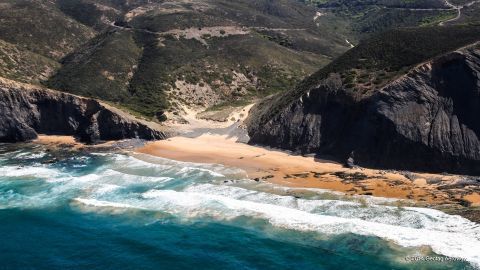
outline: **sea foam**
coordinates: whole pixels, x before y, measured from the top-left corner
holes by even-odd
[[[450,216],[434,210],[425,211],[418,208],[412,210],[424,214],[428,212],[428,217],[438,222],[425,223],[422,229],[369,221],[356,218],[350,218],[317,214],[285,206],[238,199],[216,195],[191,192],[180,192],[165,190],[152,190],[144,193],[143,197],[152,200],[158,200],[162,210],[196,216],[203,214],[220,219],[230,219],[241,216],[266,219],[274,226],[290,229],[305,231],[313,231],[326,234],[334,234],[353,233],[363,235],[375,236],[392,241],[399,245],[407,247],[429,246],[437,253],[453,257],[464,258],[480,266],[480,255],[477,251],[480,247],[480,230],[477,225],[462,218]],[[441,224],[447,220],[448,224]]]
[[[335,235],[349,233],[361,235],[376,236],[406,247],[430,246],[436,253],[448,256],[464,258],[480,267],[480,226],[459,216],[448,215],[437,210],[411,207],[400,208],[381,204],[384,199],[373,199],[364,204],[349,200],[342,200],[340,194],[334,193],[339,199],[321,199],[326,190],[308,190],[319,195],[308,198],[300,198],[288,195],[298,190],[238,179],[231,180],[238,171],[215,165],[211,166],[154,159],[133,157],[126,155],[109,154],[103,156],[108,162],[85,174],[72,175],[59,168],[51,166],[4,166],[0,168],[0,179],[8,179],[1,181],[0,208],[36,208],[57,205],[67,200],[100,212],[111,209],[117,214],[136,209],[154,211],[170,214],[186,219],[205,218],[215,221],[230,221],[240,217],[264,220],[273,227],[293,230],[315,232],[324,235]],[[42,188],[33,187],[17,189],[15,180],[21,177],[33,177],[43,181]],[[38,185],[38,181],[26,181],[26,185]]]

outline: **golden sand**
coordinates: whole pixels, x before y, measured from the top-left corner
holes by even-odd
[[[472,193],[463,197],[463,199],[471,203],[471,206],[480,206],[480,193]]]
[[[75,140],[76,139],[72,136],[49,135],[48,135],[38,135],[38,137],[34,142],[39,144],[50,145],[67,145],[76,146],[83,145],[83,144]]]
[[[359,194],[393,198],[412,199],[420,202],[433,203],[453,203],[458,199],[448,193],[438,189],[436,185],[427,184],[426,179],[434,177],[443,184],[456,180],[455,176],[448,176],[429,174],[415,174],[416,180],[408,179],[403,173],[360,168],[350,169],[332,161],[316,160],[312,157],[293,155],[286,152],[268,149],[235,142],[235,139],[230,139],[225,136],[217,135],[203,135],[196,138],[176,137],[161,141],[152,142],[137,150],[137,152],[175,160],[200,163],[213,163],[222,164],[226,166],[240,168],[246,171],[249,177],[258,181],[267,181],[278,184],[293,187],[318,188],[340,191],[349,194]],[[474,199],[477,197],[468,197]]]

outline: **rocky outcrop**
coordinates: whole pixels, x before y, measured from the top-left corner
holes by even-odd
[[[148,140],[163,139],[167,136],[159,127],[155,127],[151,124],[137,119],[117,109],[93,99],[84,98],[12,81],[0,78],[0,142],[17,142],[35,139],[38,134],[61,135],[73,135],[83,142],[94,143],[103,140],[115,140],[131,138],[139,138]]]
[[[294,100],[281,108],[271,108],[268,101],[253,109],[248,124],[248,131],[251,138],[250,143],[267,145],[296,151],[302,153],[313,153],[332,156],[343,161],[348,160],[362,166],[428,171],[448,172],[480,175],[480,47],[472,47],[449,53],[416,67],[403,76],[389,83],[380,90],[360,97],[354,91],[345,89],[338,75],[332,74]],[[267,112],[275,110],[279,111],[266,119]]]

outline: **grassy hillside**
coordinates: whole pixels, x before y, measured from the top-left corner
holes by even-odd
[[[458,30],[463,36],[448,34],[450,28],[439,30],[429,27],[419,30],[400,30],[386,33],[394,45],[373,34],[395,27],[417,25],[433,25],[452,16],[441,0],[336,0],[308,1],[308,5],[298,0],[193,0],[189,1],[111,0],[0,0],[0,72],[10,78],[37,83],[56,71],[45,83],[50,87],[82,95],[103,99],[150,118],[164,120],[166,114],[173,115],[182,113],[182,106],[215,107],[232,104],[242,104],[257,98],[294,88],[295,84],[341,55],[362,38],[374,35],[370,40],[363,42],[324,70],[333,69],[350,64],[354,66],[341,71],[345,84],[360,92],[377,88],[416,61],[443,50],[415,48],[419,57],[408,58],[407,48],[421,40],[427,44],[444,34],[456,40],[437,40],[445,43],[444,49],[472,39],[469,30]],[[368,55],[376,47],[384,47],[384,55]],[[409,62],[395,64],[397,57]],[[381,59],[394,66],[383,66]]]
[[[84,96],[91,97],[95,97],[114,102],[125,102],[129,97],[128,86],[129,88],[129,82],[132,77],[142,52],[141,48],[137,46],[133,32],[112,30],[99,35],[74,53],[67,56],[62,62],[63,67],[47,83],[48,86],[60,89]]]
[[[160,46],[156,35],[146,33],[116,29],[96,38],[83,48],[65,58],[62,69],[46,83],[51,87],[82,95],[96,97],[109,101],[116,102],[148,117],[152,117],[169,108],[176,109],[180,103],[188,105],[205,105],[200,100],[198,104],[188,98],[188,94],[180,93],[178,83],[182,82],[196,88],[206,86],[219,98],[218,103],[259,97],[289,89],[305,76],[315,71],[318,66],[325,65],[329,60],[310,53],[296,52],[277,44],[254,32],[247,35],[230,36],[220,38],[212,37],[208,38],[208,47],[196,40],[181,38],[177,39],[171,36],[165,37]],[[235,81],[236,74],[245,74],[245,81]]]
[[[61,66],[58,61],[95,35],[95,31],[64,14],[57,6],[56,1],[30,0],[0,0],[0,76],[24,82],[38,83],[49,78]]]
[[[234,1],[220,0],[209,0],[203,1],[195,0],[187,4],[183,4],[179,0],[175,5],[159,2],[146,7],[146,11],[142,14],[128,18],[129,22],[134,26],[139,27],[145,27],[154,31],[165,31],[173,28],[190,27],[194,25],[198,27],[206,27],[220,25],[218,24],[231,25],[240,24],[246,26],[252,26],[282,28],[305,27],[313,23],[312,19],[315,13],[313,9],[294,0],[280,0],[276,1],[264,0],[238,0]]]
[[[280,34],[282,39],[287,39],[296,49],[308,51],[319,52],[330,57],[338,56],[348,48],[342,35],[339,35],[340,22],[324,21],[318,22],[314,20],[317,11],[315,7],[305,5],[296,0],[282,0],[278,1],[262,0],[238,0],[234,1],[220,0],[211,0],[207,1],[193,1],[188,4],[178,4],[173,6],[169,3],[163,3],[148,5],[139,11],[134,10],[126,14],[126,24],[134,28],[158,32],[162,32],[174,29],[184,29],[192,27],[204,28],[218,26],[240,26],[255,29],[275,41]]]
[[[394,28],[436,25],[443,21],[453,18],[457,15],[456,11],[445,5],[445,1],[441,0],[411,0],[407,1],[403,0],[306,0],[304,2],[317,6],[325,13],[339,18],[348,22],[349,30],[360,39],[370,35]]]
[[[122,1],[115,1],[85,0],[57,0],[56,2],[59,9],[65,14],[79,22],[94,29],[101,30],[119,18],[123,12],[123,8]]]
[[[344,7],[375,6],[382,6],[392,8],[419,8],[423,9],[430,8],[443,8],[447,7],[445,1],[439,0],[305,0],[305,2],[310,3],[316,4],[320,7],[327,8],[339,7],[344,6]]]
[[[324,25],[313,21],[317,9],[294,0],[268,1],[239,0],[235,1],[218,0],[196,1],[156,2],[145,4],[140,1],[131,1],[121,4],[106,0],[101,4],[124,13],[116,19],[117,27],[113,27],[62,60],[63,67],[46,83],[51,87],[78,94],[96,97],[113,102],[148,117],[164,119],[163,112],[178,114],[183,105],[206,107],[225,104],[237,104],[291,88],[298,82],[345,51],[350,47],[344,36],[336,31],[330,22]],[[60,8],[78,21],[98,29],[98,0],[59,0]],[[78,4],[93,12],[79,12],[83,8],[75,9]],[[81,17],[87,13],[92,16]]]
[[[343,55],[302,82],[296,87],[269,100],[268,112],[263,115],[263,121],[269,119],[292,101],[297,99],[302,95],[320,83],[332,73],[339,73],[347,92],[359,98],[372,92],[405,73],[414,66],[437,56],[464,46],[480,41],[480,25],[471,25],[469,26],[427,27],[396,29],[375,35],[363,41],[357,46]]]
[[[377,89],[393,78],[404,73],[414,65],[425,61],[434,57],[480,40],[480,25],[470,25],[468,26],[422,27],[414,28],[407,28],[391,30],[384,33],[375,35],[363,41],[356,47],[349,51],[309,78],[306,82],[312,82],[320,79],[333,72],[341,74],[344,82],[348,88],[359,90],[362,89],[366,90]]]
[[[456,21],[453,22],[453,24],[476,24],[480,23],[480,2],[471,3],[473,2],[469,1],[468,2],[467,4],[473,3],[471,4],[472,5],[464,6],[462,10],[462,15],[460,19]],[[463,4],[465,3],[460,3]]]
[[[3,77],[18,81],[38,84],[42,81],[45,80],[55,72],[60,66],[58,62],[43,56],[34,53],[4,41],[0,39],[0,77]]]
[[[58,60],[95,35],[94,31],[86,26],[77,22],[66,15],[56,8],[55,4],[49,1],[33,0],[0,0],[0,38],[12,44],[20,46],[30,51],[44,56],[49,58]]]

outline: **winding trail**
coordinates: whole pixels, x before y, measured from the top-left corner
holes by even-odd
[[[439,22],[438,26],[442,26],[447,23],[459,20],[461,18],[462,14],[462,9],[466,7],[469,7],[477,3],[480,3],[480,0],[475,0],[462,5],[456,5],[452,3],[448,0],[444,0],[444,2],[447,7],[445,8],[414,8],[394,7],[390,7],[384,6],[381,8],[388,9],[404,10],[417,11],[448,11],[455,10],[457,13],[456,17],[452,18]],[[334,8],[318,8],[321,10],[327,10],[332,9]]]
[[[439,27],[440,26],[446,25],[444,24],[447,23],[459,20],[461,18],[462,14],[462,9],[465,7],[469,7],[478,2],[480,2],[480,0],[475,0],[463,5],[458,5],[458,6],[451,3],[447,0],[445,0],[445,4],[450,7],[451,7],[452,10],[456,10],[457,12],[457,16],[455,17],[439,23]]]
[[[445,4],[453,9],[457,11],[457,16],[451,19],[446,20],[439,23],[439,26],[442,26],[449,22],[455,21],[459,19],[460,19],[461,15],[461,8],[462,10],[463,6],[457,6],[451,3],[447,0],[445,0]]]

